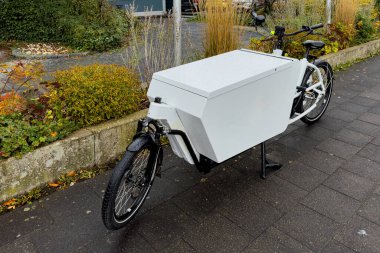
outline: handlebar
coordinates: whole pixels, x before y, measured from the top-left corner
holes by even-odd
[[[315,30],[323,27],[325,26],[321,23],[319,24],[318,24],[308,27],[310,26],[302,26],[302,29],[299,31],[293,33],[287,34],[284,33],[283,36],[293,36],[299,34],[303,32],[308,32],[312,33],[314,29]]]
[[[313,30],[321,28],[325,25],[322,24],[317,24],[310,27],[308,26],[302,26],[302,29],[299,31],[293,33],[287,34],[285,32],[285,28],[280,26],[276,26],[274,35],[277,36],[277,42],[275,48],[278,49],[282,49],[284,36],[285,37],[287,37],[296,35],[301,33],[305,32],[309,33],[306,35],[312,34],[313,32]]]

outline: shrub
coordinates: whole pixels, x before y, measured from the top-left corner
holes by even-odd
[[[29,122],[23,119],[23,116],[19,113],[6,115],[0,115],[0,160],[12,156],[18,156],[31,151],[38,147],[64,137],[75,129],[74,123],[65,120],[46,122],[35,120]]]
[[[137,75],[124,67],[113,65],[103,65],[95,64],[95,65],[75,67],[68,70],[60,71],[55,73],[56,84],[50,86],[50,99],[49,103],[55,116],[60,119],[67,119],[72,120],[80,126],[86,126],[96,124],[106,120],[120,117],[134,112],[138,110],[144,98],[144,93],[141,87]]]
[[[357,31],[356,37],[355,38],[355,42],[359,44],[362,43],[370,41],[373,37],[376,31],[376,29],[374,23],[369,16],[364,14],[365,13],[359,13],[357,16],[355,23],[355,27]]]
[[[0,40],[17,40],[29,42],[62,42],[78,49],[101,51],[121,45],[128,28],[128,24],[120,11],[114,8],[105,0],[1,0],[0,19]]]
[[[326,35],[327,39],[333,42],[337,42],[338,44],[338,49],[341,50],[349,47],[351,44],[356,34],[356,31],[354,25],[346,25],[342,23],[337,23],[330,26],[330,30],[328,34]]]
[[[319,23],[324,23],[325,17],[325,5],[324,0],[276,0],[272,6],[272,10],[267,18],[266,22],[270,29],[274,30],[274,26],[283,26],[289,31],[295,31],[300,29],[304,25],[313,25]]]
[[[14,92],[8,92],[0,96],[0,115],[5,115],[12,114],[16,112],[21,112],[25,110],[26,108],[26,100],[18,94]]]

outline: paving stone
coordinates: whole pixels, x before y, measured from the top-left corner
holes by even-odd
[[[342,223],[346,221],[355,214],[355,211],[360,207],[360,202],[354,199],[321,185],[303,199],[302,203],[314,210],[338,222]]]
[[[354,120],[358,117],[358,115],[354,113],[339,109],[333,109],[327,113],[328,116],[341,120],[348,122],[352,122]]]
[[[358,120],[356,120],[347,125],[347,127],[348,129],[368,135],[373,136],[375,136],[376,137],[380,129],[379,126],[377,126],[373,124]]]
[[[252,252],[253,253],[271,252],[294,253],[310,253],[314,252],[308,248],[284,233],[277,229],[273,227],[271,227],[244,250],[243,249],[243,253],[248,253]]]
[[[359,121],[360,120],[377,125],[379,126],[380,124],[380,115],[367,112],[368,113],[363,114],[359,117]]]
[[[299,135],[313,139],[317,141],[322,141],[332,136],[333,136],[334,132],[330,130],[325,128],[319,127],[317,125],[313,125],[309,126],[305,125],[304,127],[301,127],[294,131],[293,132],[292,134],[296,134]]]
[[[200,252],[239,252],[248,245],[252,238],[243,230],[233,223],[228,219],[218,213],[214,213],[214,214],[208,217],[196,227],[187,233],[183,238],[187,242],[195,249]]]
[[[342,165],[342,169],[343,168],[358,175],[362,177],[364,177],[375,182],[380,183],[380,164],[371,160],[370,159],[358,156],[353,156],[349,161]]]
[[[168,202],[151,210],[147,213],[140,217],[136,222],[134,227],[138,232],[140,234],[157,250],[161,250],[167,247],[172,243],[181,238],[188,230],[192,230],[196,227],[197,223],[189,216],[184,212],[170,202]]]
[[[267,146],[267,158],[277,163],[280,163],[284,165],[287,164],[291,163],[298,159],[298,158],[302,156],[302,153],[287,146],[277,142],[276,142]]]
[[[370,113],[372,113],[380,115],[380,104],[379,102],[376,106],[369,110]]]
[[[31,205],[27,205],[23,207],[17,208],[13,211],[9,213],[4,214],[0,216],[0,247],[10,243],[20,237],[31,233],[31,232],[40,230],[52,224],[53,220],[45,208],[43,208],[37,201]],[[27,212],[23,209],[28,207],[31,209]]]
[[[185,191],[185,189],[178,184],[164,177],[160,178],[156,177],[153,185],[150,192],[149,193],[146,200],[143,205],[139,213],[142,214],[151,209],[172,198],[178,194]]]
[[[367,199],[366,201],[361,207],[358,211],[358,214],[363,217],[379,225],[380,225],[380,196],[378,195],[374,195]]]
[[[375,161],[380,163],[380,146],[374,145],[372,144],[368,144],[358,153],[359,155],[364,157]]]
[[[167,170],[162,173],[162,177],[171,180],[182,188],[187,189],[196,184],[200,182],[202,175],[195,167],[195,166],[192,168],[186,167],[175,166]]]
[[[368,111],[369,109],[369,107],[360,105],[350,102],[346,102],[341,105],[340,106],[341,109],[349,112],[358,114],[362,114]]]
[[[111,233],[97,238],[91,241],[86,245],[81,247],[74,252],[79,253],[111,253],[115,252],[126,253],[140,253],[138,252],[151,253],[156,252],[149,244],[146,240],[130,227],[128,227],[123,229],[115,231]]]
[[[343,128],[347,125],[347,122],[346,122],[342,120],[333,118],[334,117],[329,117],[328,115],[324,115],[319,121],[315,123],[315,125],[321,127],[326,128],[333,131],[338,131]]]
[[[380,185],[378,185],[374,192],[376,194],[380,195]]]
[[[347,129],[343,129],[335,135],[334,136],[335,139],[342,141],[346,143],[354,145],[358,147],[363,147],[370,142],[373,138],[374,137],[370,136],[354,131]]]
[[[179,253],[183,253],[194,252],[198,252],[193,248],[186,242],[182,239],[179,240],[173,243],[168,247],[161,252],[168,253],[174,253],[172,252]]]
[[[198,221],[202,221],[205,218],[220,204],[222,197],[219,191],[213,186],[209,184],[206,180],[205,182],[194,187],[176,196],[172,199],[175,204],[193,218]]]
[[[303,156],[298,160],[304,164],[322,171],[328,174],[330,174],[334,173],[337,168],[341,166],[345,161],[344,159],[322,151],[314,149]]]
[[[28,236],[24,236],[2,247],[0,247],[0,252],[4,252],[4,253],[8,252],[17,253],[37,253],[36,247],[34,245],[30,237]]]
[[[280,143],[291,148],[300,152],[306,152],[309,150],[314,148],[318,143],[318,142],[310,138],[305,137],[301,135],[293,134],[292,134],[284,137],[279,140]]]
[[[360,149],[360,148],[344,142],[330,138],[318,145],[317,148],[325,152],[330,153],[331,153],[344,159],[348,159],[357,153]]]
[[[298,241],[309,248],[314,251],[318,251],[324,248],[325,246],[332,238],[339,226],[339,224],[332,220],[306,207],[298,205],[295,205],[292,211],[287,214],[277,222],[274,226],[281,231],[286,234]]]
[[[340,169],[339,169],[323,183],[325,185],[337,191],[347,195],[358,200],[362,200],[367,197],[373,188],[374,184],[373,182],[365,178],[361,177],[356,174]]]
[[[190,166],[189,164],[182,159],[175,155],[172,151],[171,147],[168,145],[169,146],[165,146],[163,150],[164,154],[164,160],[162,166],[162,171],[164,171],[172,167],[177,166],[181,167],[186,166]]]
[[[81,182],[82,185],[82,183],[84,184],[88,187],[93,190],[98,197],[102,199],[105,191],[107,187],[109,180],[112,174],[113,170],[109,170],[95,177],[96,178],[91,179]]]
[[[288,165],[280,170],[276,175],[277,176],[290,182],[296,185],[305,190],[310,191],[317,187],[320,184],[328,177],[328,175],[318,170],[311,167],[305,165],[299,162],[295,162],[290,165]]]
[[[240,197],[233,200],[226,204],[220,211],[222,214],[243,229],[253,237],[256,238],[264,231],[268,228],[282,216],[282,213],[276,209],[259,198],[253,196],[249,193],[245,192]]]
[[[344,88],[339,89],[339,86],[335,86],[334,92],[336,95],[345,97],[350,98],[356,97],[360,92],[348,89],[344,89]]]
[[[247,185],[247,194],[252,194],[259,197],[263,200],[270,204],[282,212],[286,212],[292,210],[299,200],[304,197],[308,192],[274,175],[273,175],[264,180],[263,180],[253,185]]]
[[[350,100],[350,98],[343,96],[341,96],[334,94],[332,96],[332,102],[339,104],[341,104],[345,102]]]
[[[68,188],[63,191],[58,191],[50,195],[41,202],[41,205],[45,207],[51,216],[55,221],[62,220],[62,217],[69,216],[76,216],[79,214],[86,214],[88,210],[92,212],[100,210],[102,201],[87,185],[83,183],[78,183],[73,186]]]
[[[351,102],[359,105],[370,107],[371,107],[375,106],[378,102],[378,101],[364,97],[360,96],[357,96],[353,98],[349,101]]]
[[[354,253],[354,251],[340,243],[334,240],[330,242],[321,252],[326,253]]]
[[[43,253],[54,252],[58,249],[62,252],[71,252],[77,250],[85,244],[89,242],[94,238],[98,238],[107,234],[107,231],[102,222],[101,217],[101,207],[99,198],[96,196],[99,202],[98,207],[94,209],[84,206],[84,208],[89,208],[90,212],[86,213],[79,212],[76,214],[71,214],[68,216],[62,215],[61,218],[55,220],[54,224],[31,234],[31,236],[38,252]],[[71,205],[67,205],[64,209],[70,209]]]
[[[360,96],[374,100],[380,100],[380,87],[375,87],[369,90],[367,90],[360,94]]]
[[[335,237],[335,239],[356,252],[374,253],[378,253],[380,248],[380,226],[377,225],[365,219],[358,216],[354,216],[348,223],[344,225],[339,233]]]
[[[380,146],[380,137],[376,137],[378,138],[374,138],[371,143],[376,145],[379,146]]]

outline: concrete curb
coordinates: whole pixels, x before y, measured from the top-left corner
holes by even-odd
[[[26,154],[21,158],[12,157],[6,160],[0,161],[0,201],[2,201],[23,193],[57,178],[61,175],[70,171],[82,168],[89,168],[103,165],[122,154],[131,140],[135,131],[138,119],[145,117],[148,110],[143,110],[120,119],[109,121],[99,125],[79,130],[75,132],[66,138],[55,142]]]
[[[136,128],[137,120],[146,116],[148,110],[143,110],[118,120],[113,120],[102,124],[77,131],[65,139],[40,148],[25,155],[20,159],[13,157],[0,162],[0,201],[2,201],[35,188],[52,180],[64,173],[81,168],[89,168],[95,166],[100,166],[105,164],[123,153],[130,142]],[[353,62],[358,59],[363,59],[380,52],[380,39],[321,57],[326,60],[334,67],[343,64]]]
[[[336,53],[326,55],[321,57],[321,59],[328,61],[333,68],[334,68],[340,65],[354,62],[357,60],[364,59],[379,53],[380,51],[380,39],[372,41],[360,45],[348,48],[349,49],[342,50]]]

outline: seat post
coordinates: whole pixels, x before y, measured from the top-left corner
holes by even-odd
[[[305,58],[308,59],[308,57],[310,52],[310,48],[308,45],[306,48]]]

